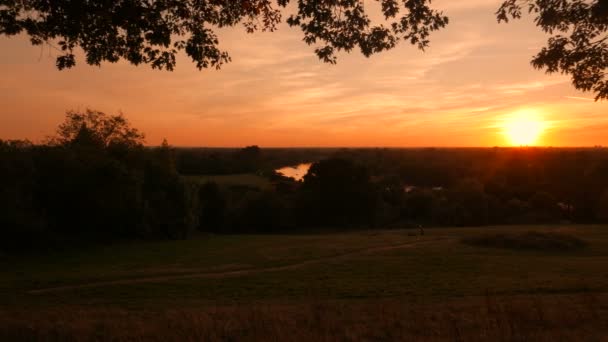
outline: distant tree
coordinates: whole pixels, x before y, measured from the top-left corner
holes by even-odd
[[[4,141],[0,140],[0,249],[24,250],[33,245],[44,233],[47,227],[44,218],[44,212],[36,206],[35,192],[37,184],[36,180],[37,172],[34,157],[34,146],[28,141]]]
[[[199,206],[198,186],[185,181],[176,171],[174,151],[165,138],[162,144],[149,152],[143,174],[144,175],[143,188],[144,206],[146,214],[145,229],[149,233],[172,239],[185,239],[190,232],[198,227],[199,214],[198,210]]]
[[[156,153],[156,159],[159,165],[166,173],[171,174],[177,174],[176,164],[175,157],[175,150],[171,147],[166,139],[163,140],[160,146],[153,151]]]
[[[56,135],[50,138],[51,143],[63,145],[68,145],[73,143],[89,145],[99,145],[103,147],[107,147],[111,145],[124,145],[133,147],[142,145],[144,141],[144,134],[132,127],[122,113],[115,115],[108,115],[102,112],[89,109],[83,111],[68,111],[64,122],[60,124],[57,130]]]
[[[236,172],[255,172],[259,171],[262,166],[262,149],[256,145],[251,145],[253,146],[248,146],[237,151],[234,155],[234,163],[237,169]]]
[[[288,209],[284,200],[277,193],[270,191],[249,191],[242,196],[232,209],[230,214],[231,220],[231,230],[235,232],[257,233],[274,232],[285,229],[288,224]]]
[[[505,190],[504,196],[508,198],[513,197],[524,199],[531,197],[535,192],[535,187],[539,178],[535,167],[534,160],[530,160],[527,155],[522,154],[516,154],[508,159],[501,169],[501,174],[504,178],[503,190]]]
[[[540,222],[552,222],[559,221],[560,217],[559,216],[560,211],[558,206],[557,201],[554,196],[547,192],[541,191],[537,192],[528,200],[531,211],[530,215],[533,219],[529,221]]]
[[[529,203],[521,200],[517,198],[512,198],[506,202],[505,208],[506,212],[506,223],[510,224],[526,222],[526,214],[530,211],[530,207]]]
[[[487,205],[488,209],[487,214],[488,214],[487,219],[487,224],[502,224],[506,223],[507,219],[507,203],[503,200],[495,196],[496,195],[488,194],[486,190]]]
[[[392,205],[400,205],[403,203],[405,192],[403,182],[400,177],[394,176],[388,176],[382,178],[378,181],[376,183],[379,193],[382,199],[386,202]]]
[[[535,193],[529,200],[530,205],[533,210],[544,211],[554,211],[557,207],[557,202],[555,198],[550,194],[544,191],[540,191]]]
[[[353,225],[358,226],[373,225],[377,201],[377,193],[367,169],[348,159],[336,158],[329,158],[313,164],[304,177],[302,186],[300,190],[300,206],[302,219],[314,224],[327,226],[334,225]]]
[[[52,138],[50,145],[41,147],[37,162],[37,200],[40,207],[44,209],[50,230],[65,236],[91,239],[99,236],[110,239],[118,237],[140,237],[185,238],[197,224],[198,218],[197,206],[198,202],[197,188],[181,179],[176,170],[173,149],[165,140],[159,148],[143,149],[143,134],[131,126],[122,114],[112,116],[91,109],[84,112],[68,112],[64,123],[59,126],[56,136]]]
[[[37,205],[44,210],[49,229],[58,234],[72,238],[112,237],[132,237],[136,235],[135,231],[141,212],[138,208],[142,205],[139,194],[140,180],[139,170],[128,166],[97,147],[70,145],[70,148],[56,147],[41,147],[36,156],[36,191]]]
[[[553,35],[548,41],[547,45],[532,59],[532,64],[535,68],[544,69],[549,73],[560,72],[571,76],[573,85],[580,90],[594,92],[596,100],[608,98],[608,80],[606,76],[606,69],[608,65],[608,2],[604,0],[509,0],[504,2],[497,12],[497,20],[506,22],[511,18],[520,19],[523,11],[527,11],[533,15],[536,24],[545,32]]]
[[[75,136],[69,141],[69,145],[72,146],[86,148],[104,148],[105,146],[103,141],[92,129],[88,128],[87,123],[82,123]]]
[[[435,210],[439,203],[439,200],[432,190],[428,189],[413,189],[412,191],[408,192],[405,198],[404,215],[407,219],[417,222],[429,222],[434,220]]]
[[[449,189],[447,195],[448,201],[447,205],[449,210],[448,222],[452,224],[460,226],[467,225],[482,225],[487,223],[488,217],[488,199],[485,193],[483,185],[477,179],[465,179],[457,183],[453,188]]]
[[[596,215],[599,220],[603,222],[608,222],[608,189],[605,189],[599,199],[596,210]]]
[[[226,201],[217,183],[213,182],[207,182],[201,186],[198,192],[200,212],[199,221],[199,230],[218,233],[223,231],[226,208]]]
[[[58,127],[56,135],[50,138],[50,145],[45,147],[37,159],[39,172],[37,194],[40,207],[45,210],[49,226],[54,232],[73,238],[100,236],[105,238],[118,237],[134,237],[142,234],[143,213],[142,186],[144,175],[143,165],[144,153],[142,144],[144,136],[129,125],[128,121],[122,115],[110,116],[92,109],[81,112],[71,111],[67,112],[65,121]]]
[[[386,226],[398,222],[401,217],[405,195],[404,185],[400,177],[393,175],[379,178],[374,182],[377,190],[378,196],[375,219],[377,224]]]

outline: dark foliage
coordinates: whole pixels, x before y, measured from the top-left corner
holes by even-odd
[[[535,22],[543,31],[552,35],[547,44],[532,60],[532,64],[535,68],[544,69],[549,73],[559,72],[571,75],[573,84],[577,89],[595,92],[596,100],[603,99],[608,99],[608,81],[605,75],[605,71],[608,64],[608,2],[600,0],[508,0],[503,3],[497,13],[498,20],[507,22],[510,18],[518,19],[522,16],[522,12],[527,11],[533,15]]]
[[[198,192],[200,208],[199,209],[200,213],[199,228],[200,231],[219,233],[223,232],[225,225],[226,206],[228,206],[219,186],[216,183],[210,182],[201,186]]]
[[[85,51],[87,64],[100,65],[103,61],[116,62],[122,59],[136,65],[144,63],[159,69],[174,70],[177,52],[184,51],[190,57],[199,69],[212,67],[217,69],[230,60],[228,53],[219,49],[219,40],[216,34],[216,29],[243,24],[248,33],[259,30],[274,31],[282,19],[282,9],[293,1],[287,0],[201,1],[195,0],[174,1],[170,0],[80,1],[64,0],[40,1],[2,0],[0,4],[0,34],[11,36],[24,32],[30,37],[33,45],[48,43],[62,53],[56,61],[58,69],[71,68],[77,63],[74,49],[78,47]],[[287,19],[288,25],[301,28],[306,44],[319,44],[315,51],[321,60],[331,63],[336,62],[335,51],[350,51],[357,47],[366,56],[393,48],[400,38],[422,49],[428,45],[430,33],[445,26],[449,20],[442,13],[431,9],[429,0],[381,0],[382,10],[386,26],[373,24],[361,0],[322,1],[294,0],[297,5],[297,11]]]
[[[262,150],[256,145],[251,146],[238,150],[234,155],[234,164],[236,168],[236,173],[248,173],[255,172],[259,171],[262,167]]]
[[[385,195],[380,196],[380,207],[399,207],[401,222],[440,225],[475,225],[573,222],[584,223],[599,222],[602,209],[602,194],[608,187],[608,172],[604,172],[608,159],[608,150],[601,148],[579,149],[507,148],[480,149],[364,149],[336,152],[338,154],[355,160],[369,170],[374,184],[382,194],[386,189],[386,177],[394,177],[390,198],[402,198],[396,202]]]
[[[121,116],[108,116],[99,112],[88,111],[84,113],[69,112],[65,123],[60,126],[58,136],[51,140],[52,144],[35,146],[25,142],[0,142],[0,195],[2,247],[16,249],[45,248],[72,240],[110,240],[120,238],[149,237],[184,238],[197,219],[193,189],[180,178],[175,170],[170,148],[166,145],[155,149],[146,149],[141,144],[141,135]],[[106,123],[112,123],[112,133],[108,134]],[[99,125],[91,124],[93,117]]]
[[[261,148],[255,145],[251,145],[241,149],[180,149],[176,155],[176,166],[179,173],[185,175],[215,175],[245,173],[257,173],[272,170],[273,166],[278,167],[286,164],[281,162],[278,163],[267,160],[264,156]]]
[[[102,112],[88,109],[81,111],[68,111],[64,122],[59,125],[55,136],[50,138],[51,145],[75,145],[96,147],[124,146],[130,148],[141,146],[144,141],[144,135],[136,129],[132,127],[122,113],[117,115],[108,115]]]
[[[173,149],[165,140],[160,147],[147,148],[142,145],[143,136],[120,115],[112,116],[93,111],[69,112],[57,135],[41,146],[24,141],[0,141],[0,248],[21,250],[50,248],[73,241],[95,242],[137,238],[184,239],[195,229],[210,233],[258,233],[281,232],[297,229],[351,229],[375,227],[459,226],[505,224],[596,223],[608,221],[608,150],[602,148],[586,149],[495,148],[487,149],[262,149],[252,146],[241,149]],[[205,183],[188,183],[183,175],[185,169],[191,174],[229,173],[248,173],[267,178],[268,185]],[[278,175],[273,169],[294,163],[315,160],[303,180],[299,181]]]
[[[286,231],[290,226],[290,212],[286,205],[286,201],[276,193],[267,191],[261,192],[253,191],[249,191],[237,201],[231,211],[231,232],[250,233],[264,233]]]
[[[355,163],[351,159],[331,158],[313,164],[304,178],[300,194],[298,207],[301,219],[305,222],[321,226],[346,225],[352,225],[356,226],[373,224],[377,194],[371,180],[368,170],[364,167]]]
[[[474,226],[488,224],[488,199],[483,186],[478,180],[472,179],[464,179],[453,187],[448,189],[442,202],[440,202],[442,212],[438,215],[444,224],[459,226]]]

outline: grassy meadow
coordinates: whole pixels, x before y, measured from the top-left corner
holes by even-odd
[[[389,340],[413,338],[421,340],[483,340],[494,337],[506,340],[530,339],[541,340],[607,340],[608,333],[608,226],[516,226],[511,227],[455,228],[426,229],[424,236],[415,235],[415,230],[369,231],[274,235],[202,235],[188,241],[134,242],[85,248],[37,256],[2,256],[0,265],[0,339],[64,339],[169,340],[258,340],[264,336],[269,340]],[[491,234],[526,233],[530,231],[564,234],[585,241],[586,247],[574,250],[499,248],[467,244],[462,241]]]

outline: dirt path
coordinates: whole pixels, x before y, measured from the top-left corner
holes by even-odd
[[[258,268],[251,268],[229,271],[205,272],[205,271],[171,275],[157,276],[146,276],[138,278],[134,278],[92,282],[73,285],[68,285],[30,290],[26,293],[33,294],[42,294],[58,292],[81,289],[118,285],[124,285],[146,283],[156,283],[184,279],[193,279],[197,278],[210,279],[224,278],[229,277],[271,272],[290,270],[296,269],[310,265],[324,262],[340,260],[349,257],[412,247],[447,239],[445,238],[437,238],[428,240],[418,240],[399,244],[383,246],[373,247],[331,256],[307,260],[286,265]]]

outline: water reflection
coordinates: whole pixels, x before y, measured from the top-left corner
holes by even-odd
[[[312,163],[303,163],[296,166],[289,166],[281,168],[276,170],[276,172],[283,175],[284,176],[288,177],[293,178],[298,181],[302,180],[308,171]]]

